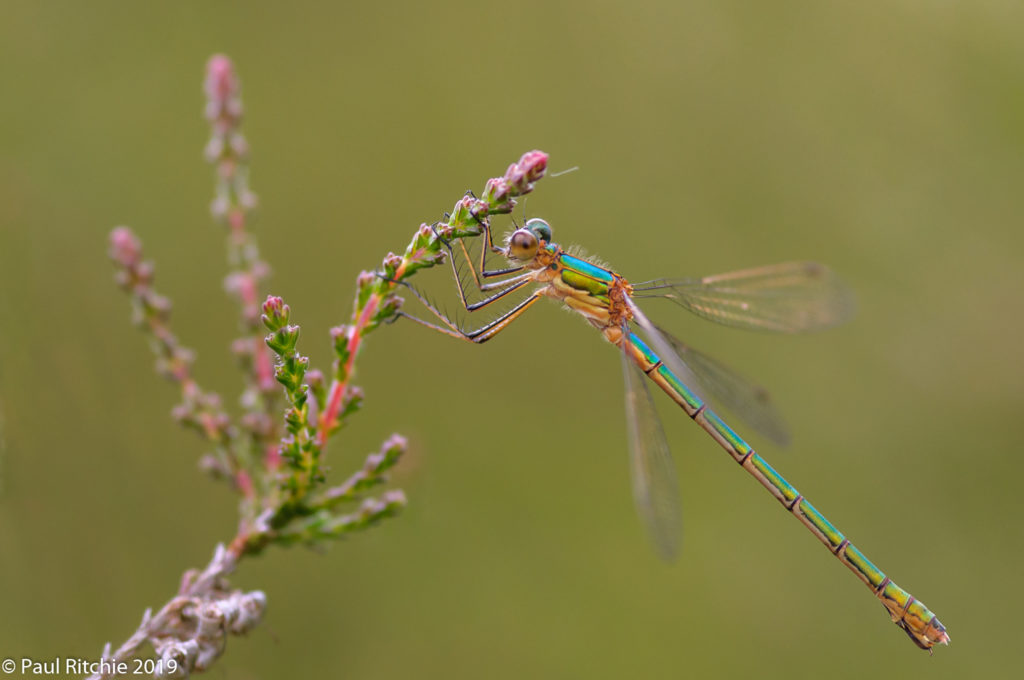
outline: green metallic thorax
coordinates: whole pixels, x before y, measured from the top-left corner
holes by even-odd
[[[632,290],[625,279],[607,269],[565,252],[556,244],[545,244],[534,261],[534,266],[538,269],[537,280],[547,284],[543,294],[562,301],[571,309],[581,314],[595,327],[603,329],[613,326],[619,327],[629,316],[628,308],[622,303]]]
[[[558,260],[561,266],[560,273],[560,278],[563,283],[572,288],[586,293],[606,304],[610,304],[609,293],[610,287],[615,281],[615,275],[607,270],[574,256],[562,253]]]

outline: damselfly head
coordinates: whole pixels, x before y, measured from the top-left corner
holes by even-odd
[[[509,237],[505,255],[510,259],[526,262],[533,259],[537,252],[539,247],[539,240],[534,232],[525,228],[517,230]]]
[[[522,262],[528,262],[534,258],[540,248],[550,242],[551,236],[551,227],[544,221],[536,217],[527,221],[524,227],[516,229],[507,239],[507,246],[504,254],[510,259]]]

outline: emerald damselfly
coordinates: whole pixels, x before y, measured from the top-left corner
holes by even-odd
[[[651,323],[635,300],[661,296],[704,318],[733,327],[790,333],[820,330],[846,321],[852,310],[852,296],[830,269],[814,262],[791,262],[702,278],[658,280],[634,285],[615,272],[590,259],[568,252],[552,241],[552,227],[545,221],[534,217],[510,235],[502,247],[494,244],[489,224],[483,223],[486,239],[477,265],[471,267],[473,282],[484,297],[471,303],[455,255],[471,260],[464,239],[442,240],[450,255],[461,301],[469,312],[480,310],[519,291],[530,290],[528,295],[505,312],[472,331],[452,320],[412,286],[406,285],[442,323],[432,323],[403,312],[397,314],[453,337],[479,344],[493,338],[544,296],[560,301],[589,322],[620,350],[625,381],[627,424],[634,497],[639,512],[661,555],[669,560],[675,555],[680,531],[677,483],[669,449],[644,377],[650,378],[868,587],[882,603],[892,619],[922,650],[950,642],[945,628],[930,610],[885,575],[708,405],[708,395],[733,410],[754,429],[776,443],[785,443],[789,436],[766,393],[721,364],[692,349]],[[486,267],[488,252],[506,257],[510,266],[489,271]]]

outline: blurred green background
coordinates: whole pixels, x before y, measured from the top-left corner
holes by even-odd
[[[269,593],[267,621],[246,640],[233,639],[215,672],[223,677],[471,678],[774,677],[1009,677],[1015,664],[1021,600],[1024,357],[1021,352],[1024,248],[1024,6],[1008,2],[705,2],[335,3],[6,3],[0,33],[0,586],[0,657],[98,656],[104,641],[123,642],[146,607],[166,602],[184,569],[206,564],[216,543],[234,535],[235,498],[195,470],[204,446],[169,420],[176,390],[158,379],[105,255],[107,232],[118,223],[136,228],[157,268],[157,287],[175,301],[174,331],[199,353],[197,376],[233,404],[241,382],[227,351],[236,331],[236,307],[223,295],[224,237],[208,216],[213,170],[203,162],[202,69],[211,52],[229,53],[242,77],[261,248],[275,270],[269,289],[289,301],[314,364],[328,367],[328,328],[349,318],[355,275],[406,244],[414,231],[533,147],[550,152],[553,171],[579,165],[581,171],[541,182],[526,211],[550,219],[559,242],[583,244],[633,280],[710,273],[790,259],[816,259],[833,265],[858,293],[859,316],[848,326],[811,337],[776,337],[715,328],[666,304],[647,308],[667,328],[770,387],[796,435],[788,451],[751,441],[884,570],[938,613],[954,640],[930,659],[893,626],[867,590],[697,428],[659,396],[679,470],[686,535],[678,564],[659,563],[631,509],[618,357],[590,328],[548,304],[539,306],[491,344],[475,348],[400,322],[369,337],[357,370],[367,403],[329,450],[338,479],[395,430],[411,438],[412,450],[393,479],[411,499],[404,516],[320,553],[278,549],[243,564],[234,582]],[[434,292],[450,286],[443,269],[416,278]]]

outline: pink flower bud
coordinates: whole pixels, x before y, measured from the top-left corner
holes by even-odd
[[[222,110],[227,106],[229,100],[238,94],[239,86],[232,62],[227,56],[218,54],[211,57],[207,64],[207,75],[204,85],[205,92],[211,104]],[[217,115],[222,111],[218,110]]]
[[[122,266],[127,267],[137,264],[141,254],[141,243],[131,230],[127,227],[117,227],[110,233],[110,257]]]
[[[526,153],[522,156],[518,164],[523,171],[528,182],[532,183],[542,178],[546,170],[548,161],[548,154],[539,150],[535,150]]]

